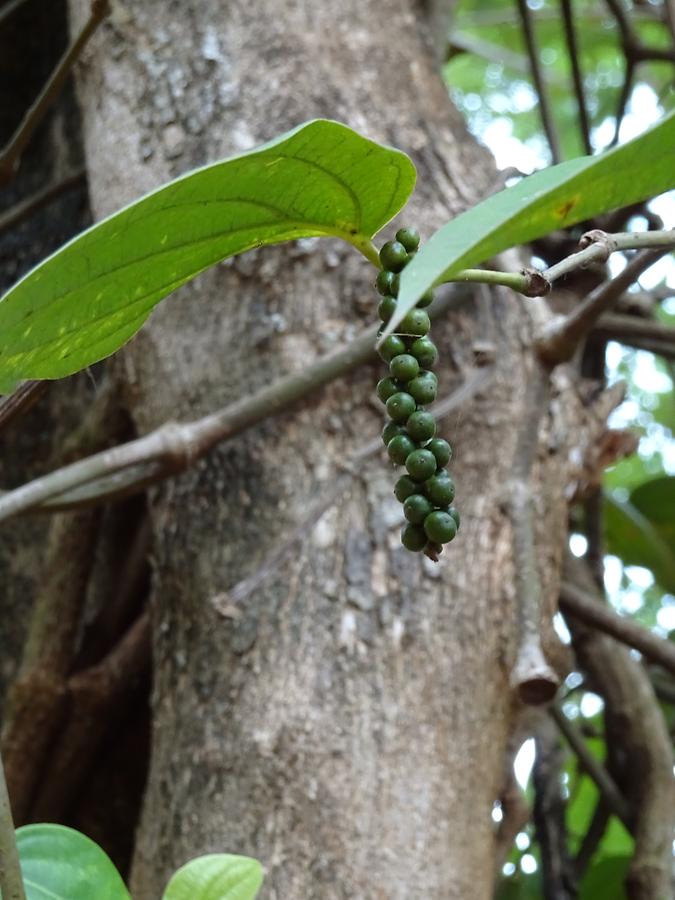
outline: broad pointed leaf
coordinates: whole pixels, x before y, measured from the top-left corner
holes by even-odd
[[[651,570],[657,582],[669,593],[675,593],[675,547],[667,542],[651,521],[635,506],[630,502],[622,502],[609,495],[605,495],[604,514],[606,545],[607,551],[618,556],[625,565],[638,565]]]
[[[254,900],[263,881],[263,870],[259,862],[252,858],[223,854],[212,854],[196,858],[177,870],[171,878],[161,900]]]
[[[60,825],[50,824],[35,824],[17,828],[16,837],[27,900],[130,900],[130,896],[121,877],[112,862],[99,846],[80,832]]]
[[[30,272],[0,300],[0,391],[7,391],[18,379],[55,378],[70,374],[114,352],[139,329],[155,305],[165,296],[212,264],[255,247],[308,236],[335,236],[350,242],[376,262],[370,239],[406,202],[415,184],[415,168],[406,154],[369,141],[344,125],[316,119],[251,152],[196,170],[166,185],[87,230]]]
[[[397,308],[383,335],[390,333],[424,293],[436,283],[452,278],[459,270],[482,263],[508,248],[528,242],[558,229],[570,226],[605,212],[658,195],[675,187],[675,112],[629,143],[597,156],[574,159],[535,173],[512,187],[493,195],[440,228],[421,249],[402,273]]]

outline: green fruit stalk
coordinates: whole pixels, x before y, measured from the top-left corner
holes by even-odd
[[[393,492],[402,505],[406,522],[401,534],[402,544],[412,552],[423,552],[436,562],[444,544],[455,538],[460,522],[459,512],[452,504],[455,496],[455,485],[445,469],[453,455],[449,443],[436,435],[436,423],[432,414],[423,408],[436,399],[437,379],[432,370],[438,359],[437,348],[428,336],[430,321],[425,309],[433,300],[433,291],[428,291],[401,322],[396,333],[388,336],[379,348],[380,356],[389,367],[389,374],[377,383],[377,395],[385,406],[390,421],[384,426],[382,437],[391,462],[405,467],[407,473],[399,478]],[[381,297],[377,314],[385,325],[395,312],[400,273],[418,250],[420,240],[419,233],[414,228],[402,228],[396,234],[396,240],[384,243],[379,255],[382,268],[377,277],[376,288]]]

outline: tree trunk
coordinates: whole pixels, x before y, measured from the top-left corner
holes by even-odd
[[[503,505],[531,415],[528,390],[537,365],[527,346],[543,304],[501,291],[471,295],[433,330],[441,350],[440,395],[448,395],[472,371],[477,345],[492,347],[495,368],[487,389],[441,423],[441,432],[453,443],[462,529],[437,566],[400,546],[401,510],[391,493],[396,474],[379,454],[331,498],[344,459],[379,431],[384,421],[372,393],[383,366],[364,366],[296,409],[220,447],[186,474],[155,491],[150,501],[154,535],[154,725],[151,767],[132,878],[134,900],[156,899],[172,870],[200,852],[229,852],[255,855],[267,869],[263,898],[458,898],[474,900],[491,897],[494,847],[491,811],[502,785],[504,757],[518,707],[509,683],[519,640],[511,526]],[[94,42],[81,69],[80,88],[93,209],[98,218],[190,167],[250,148],[313,116],[333,117],[411,154],[419,170],[418,189],[404,220],[427,234],[485,193],[495,178],[493,163],[467,133],[438,76],[422,8],[409,0],[369,0],[225,3],[218,0],[125,0]],[[375,319],[373,270],[351,250],[333,242],[312,240],[251,253],[213,269],[166,301],[113,365],[139,430],[209,412],[349,341],[359,327]],[[566,525],[567,438],[555,433],[566,403],[552,399],[541,434],[547,445],[533,478],[544,610],[552,610]],[[279,560],[274,554],[298,525],[303,537]],[[73,28],[82,22],[88,3],[72,0]],[[321,501],[325,510],[313,519],[310,512]],[[572,394],[568,379],[557,391]]]

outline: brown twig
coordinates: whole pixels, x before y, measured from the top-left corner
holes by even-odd
[[[32,810],[32,816],[38,820],[56,820],[64,814],[88,771],[83,761],[92,760],[119,716],[124,711],[130,693],[151,667],[151,629],[148,611],[139,616],[116,646],[101,662],[70,677],[67,684],[68,708],[67,722],[56,746],[50,751],[49,777],[43,780]]]
[[[664,247],[641,252],[632,259],[617,277],[592,291],[586,300],[560,321],[553,323],[537,341],[540,358],[549,365],[553,366],[566,361],[571,358],[580,342],[596,323],[599,318],[634,281],[666,252]]]
[[[560,608],[566,614],[571,613],[587,625],[600,630],[628,646],[637,649],[650,661],[658,664],[675,676],[675,644],[659,637],[633,620],[616,614],[607,604],[598,603],[597,598],[588,595],[572,583],[563,581],[560,591]]]
[[[517,0],[517,6],[528,55],[531,76],[538,96],[540,115],[551,153],[553,163],[558,163],[561,159],[559,142],[546,85],[544,80],[538,55],[531,12],[526,0]]]
[[[577,757],[581,767],[594,782],[600,794],[614,814],[630,829],[630,812],[629,807],[616,784],[602,764],[588,748],[583,738],[573,723],[567,718],[559,707],[554,704],[549,709],[550,714]]]
[[[62,722],[66,707],[66,690],[65,681],[75,654],[75,637],[85,596],[85,589],[93,563],[96,537],[96,510],[56,517],[52,524],[47,552],[47,565],[31,618],[20,671],[8,694],[7,708],[2,733],[2,748],[17,821],[26,822],[38,780],[53,740]]]
[[[592,152],[590,140],[590,127],[586,105],[582,74],[581,69],[579,48],[577,44],[571,0],[561,0],[561,9],[568,54],[572,70],[573,82],[579,117],[579,124],[584,151],[589,156]]]
[[[593,329],[593,333],[598,335],[607,340],[613,340],[626,345],[658,354],[668,359],[675,359],[675,328],[655,320],[638,316],[613,313],[602,315]]]
[[[31,216],[37,211],[61,195],[79,186],[85,182],[86,174],[84,169],[79,169],[61,180],[50,185],[46,188],[0,214],[0,234],[15,227],[23,221]]]
[[[603,797],[599,796],[594,811],[578,852],[574,860],[574,865],[577,878],[581,879],[597,849],[606,831],[611,815],[609,808]]]
[[[38,97],[28,110],[8,144],[0,155],[0,184],[6,184],[13,176],[19,164],[23,152],[44,117],[59,95],[73,66],[89,40],[109,11],[108,0],[92,0],[89,17],[79,34],[63,55]]]

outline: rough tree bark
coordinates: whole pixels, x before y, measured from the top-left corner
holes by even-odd
[[[438,566],[407,553],[399,544],[400,509],[390,494],[395,475],[382,457],[370,462],[271,573],[219,615],[234,587],[261,567],[333,485],[347,455],[380,430],[383,418],[371,399],[380,368],[365,367],[290,413],[222,447],[188,473],[153,493],[151,504],[154,539],[154,745],[132,881],[135,900],[157,897],[171,870],[197,853],[223,851],[254,854],[267,868],[264,898],[489,898],[492,887],[494,839],[491,811],[502,787],[503,757],[518,709],[509,683],[519,638],[511,527],[503,504],[528,410],[535,363],[528,345],[545,305],[507,293],[477,291],[435,329],[442,353],[441,395],[458,386],[474,364],[474,347],[492,345],[495,374],[484,392],[442,425],[454,445],[463,529]],[[367,0],[274,2],[124,0],[95,40],[79,70],[92,204],[97,218],[189,167],[246,149],[314,116],[332,117],[411,153],[419,169],[418,189],[405,221],[427,233],[485,193],[496,178],[492,162],[468,135],[436,72],[425,9],[411,0]],[[254,253],[218,267],[167,301],[113,366],[141,434],[167,420],[205,413],[289,371],[298,370],[374,318],[373,272],[354,252],[329,242],[307,241]],[[553,609],[566,524],[565,488],[569,480],[570,438],[583,416],[572,378],[557,374],[544,411],[533,483],[544,609]],[[71,0],[73,29],[87,13],[85,0]]]

